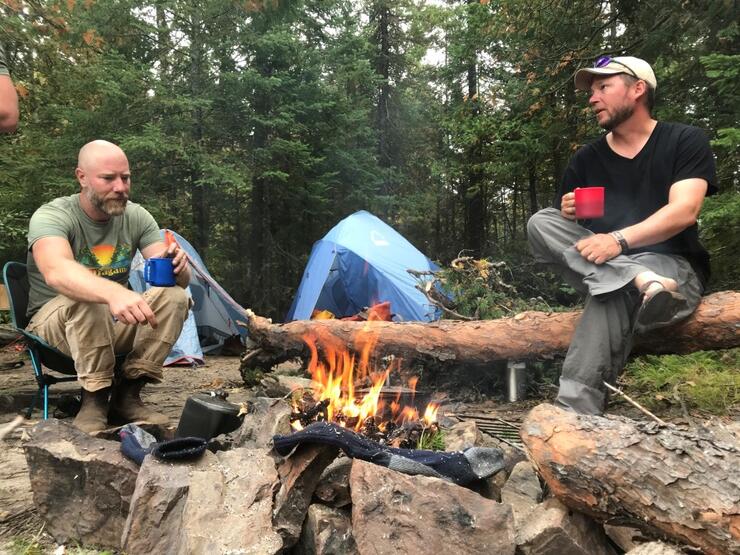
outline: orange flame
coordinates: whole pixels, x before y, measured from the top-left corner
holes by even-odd
[[[318,402],[324,400],[328,401],[326,412],[328,421],[338,422],[343,425],[345,421],[351,421],[355,430],[360,430],[367,417],[390,413],[389,419],[397,423],[420,419],[417,409],[409,406],[402,407],[400,401],[402,390],[398,391],[395,399],[386,403],[382,398],[381,393],[393,368],[398,365],[398,361],[394,360],[382,371],[375,370],[370,364],[371,356],[377,343],[378,335],[366,330],[355,336],[353,346],[358,354],[352,354],[340,340],[321,327],[302,337],[310,352],[311,356],[308,369],[313,379],[313,397]],[[424,421],[428,424],[435,422],[439,405],[431,402],[424,413]],[[415,395],[418,378],[414,377],[409,380],[409,390]],[[293,427],[300,430],[301,424],[294,421]],[[369,386],[358,391],[357,384]],[[319,349],[323,356],[319,357]]]

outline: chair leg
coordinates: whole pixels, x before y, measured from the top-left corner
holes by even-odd
[[[39,387],[39,388],[36,392],[32,401],[26,412],[26,419],[30,419],[32,415],[34,409],[40,397],[42,392],[41,387]]]
[[[44,385],[43,392],[43,402],[44,400],[43,409],[43,416],[44,420],[48,420],[48,403],[49,391],[49,387],[48,385]]]
[[[46,411],[48,395],[48,386],[43,383],[43,375],[41,363],[37,353],[34,349],[29,348],[28,350],[36,379],[39,387],[29,408],[26,414],[27,419],[31,418],[33,411],[42,395],[44,396],[44,419],[47,419]]]

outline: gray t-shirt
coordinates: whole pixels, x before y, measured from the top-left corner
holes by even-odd
[[[100,276],[127,285],[131,263],[135,252],[161,240],[158,225],[149,212],[136,203],[129,202],[123,215],[112,217],[108,222],[97,222],[88,217],[80,206],[79,193],[66,197],[60,197],[40,207],[33,215],[29,223],[27,264],[30,289],[27,314],[31,317],[42,305],[59,294],[47,285],[34,260],[31,249],[37,240],[47,237],[63,237],[69,241],[76,261]]]

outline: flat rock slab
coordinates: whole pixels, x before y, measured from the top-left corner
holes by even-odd
[[[684,552],[672,546],[659,541],[646,543],[627,551],[627,555],[684,555]]]
[[[349,474],[352,464],[352,459],[345,457],[338,457],[323,471],[315,491],[314,495],[325,505],[336,508],[345,507],[351,503],[351,497],[349,487]]]
[[[287,548],[293,545],[298,541],[301,534],[302,525],[312,498],[324,470],[337,457],[338,449],[330,446],[315,444],[305,444],[300,446],[290,456],[279,464],[278,471],[281,481],[281,486],[275,498],[275,505],[273,517],[274,526],[281,535]]]
[[[207,451],[197,463],[164,463],[148,455],[142,466],[131,504],[131,509],[122,541],[123,548],[128,553],[166,553],[170,554],[221,553],[268,555],[283,551],[283,541],[272,527],[273,496],[280,484],[274,461],[264,449],[239,448],[214,454]]]
[[[522,461],[516,464],[501,491],[501,501],[511,506],[514,514],[515,522],[518,528],[524,523],[531,512],[542,499],[542,491],[538,476],[535,470],[529,461]]]
[[[450,547],[456,555],[488,553],[502,555],[514,555],[515,549],[513,516],[510,507],[485,498],[467,489],[436,478],[405,475],[374,464],[355,459],[353,463],[350,476],[353,533],[359,552],[363,554],[383,554],[398,553],[427,555]]]
[[[129,510],[129,505],[134,489],[139,467],[120,453],[120,443],[93,437],[62,421],[51,419],[39,423],[31,430],[30,438],[23,446],[26,457],[35,506],[46,524],[45,530],[59,543],[78,543],[119,549],[121,536]]]
[[[293,552],[297,555],[353,555],[358,553],[352,533],[352,526],[349,511],[330,507],[320,504],[314,504],[309,507],[299,543],[295,547]]]
[[[589,517],[571,510],[556,499],[550,498],[533,509],[527,517],[525,522],[518,525],[517,534],[518,554],[527,555],[616,555],[615,551],[608,543],[603,528]]]

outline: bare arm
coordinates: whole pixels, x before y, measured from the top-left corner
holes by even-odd
[[[121,322],[131,325],[149,323],[153,328],[157,326],[156,318],[148,304],[141,295],[115,282],[95,275],[89,269],[75,261],[69,242],[61,237],[46,237],[38,240],[33,244],[32,253],[37,266],[47,284],[61,294],[73,299],[84,302],[107,304],[113,316]]]
[[[185,251],[176,242],[167,246],[164,241],[159,241],[148,246],[141,251],[145,259],[154,257],[173,258],[174,271],[177,285],[184,288],[189,285],[191,274],[190,268]]]
[[[11,79],[8,75],[0,75],[0,132],[7,133],[15,132],[18,123],[19,115],[18,100],[16,90]]]
[[[631,249],[646,246],[662,242],[674,236],[695,223],[698,217],[708,186],[707,180],[697,178],[693,178],[680,181],[673,184],[670,189],[668,203],[646,219],[636,224],[620,230]],[[609,234],[595,234],[576,243],[576,248],[584,258],[597,264],[602,264],[620,254],[621,248],[615,239]]]
[[[692,225],[697,221],[708,186],[707,180],[694,178],[680,181],[673,184],[670,189],[668,203],[646,219],[639,223],[620,230],[631,248],[636,248],[659,243],[674,236]]]

